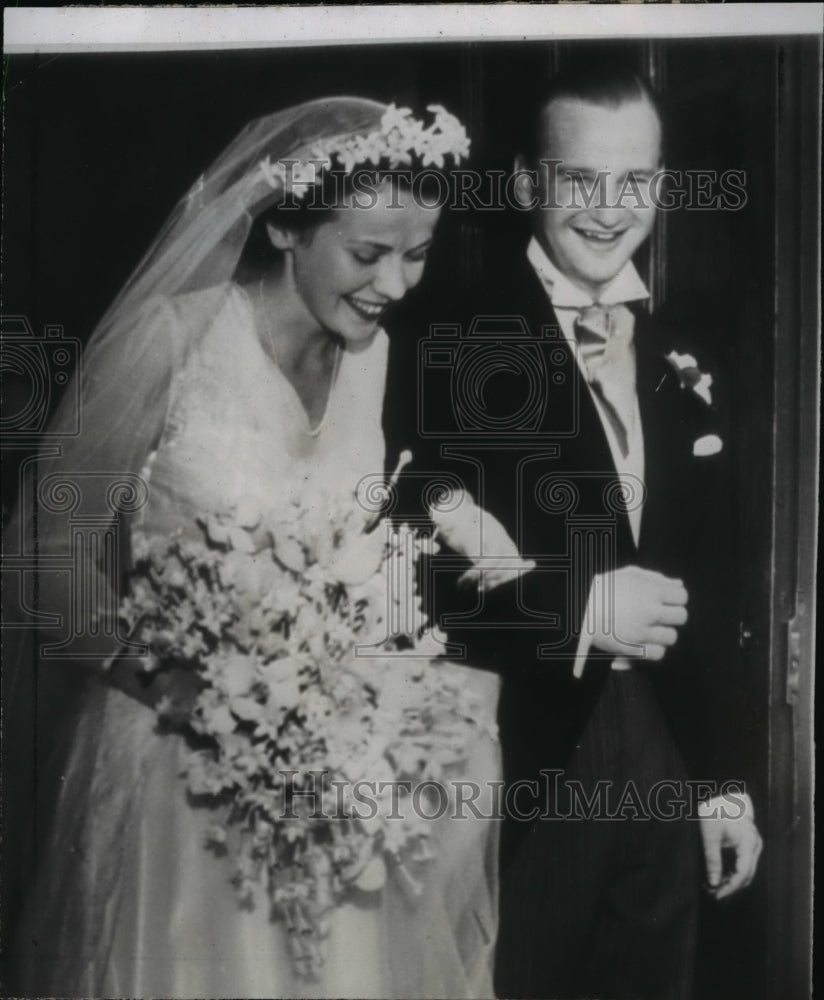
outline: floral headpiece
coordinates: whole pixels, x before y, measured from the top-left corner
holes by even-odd
[[[428,127],[407,108],[398,108],[392,103],[383,114],[379,128],[367,135],[334,136],[311,145],[307,155],[297,159],[280,159],[272,162],[269,156],[260,162],[260,169],[268,184],[275,190],[291,189],[298,198],[303,198],[309,187],[317,183],[324,169],[331,169],[333,156],[348,175],[356,166],[370,164],[375,167],[385,159],[392,170],[412,163],[414,155],[425,166],[444,167],[445,157],[451,156],[457,166],[469,153],[470,141],[461,122],[440,105],[430,105],[426,108],[435,118]]]

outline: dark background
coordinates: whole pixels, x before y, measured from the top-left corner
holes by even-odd
[[[802,279],[803,247],[789,260],[776,249],[780,221],[818,211],[801,197],[801,178],[817,190],[815,150],[804,136],[817,126],[818,40],[768,38],[733,40],[396,45],[186,53],[17,56],[7,58],[4,167],[3,314],[26,315],[34,330],[61,324],[67,337],[86,339],[179,198],[250,119],[325,94],[354,94],[422,109],[430,102],[442,103],[464,120],[473,142],[473,166],[510,169],[514,134],[530,93],[569,61],[618,57],[649,74],[663,95],[668,127],[667,166],[680,169],[745,170],[748,204],[738,212],[680,210],[659,218],[653,247],[639,262],[660,309],[713,362],[719,398],[727,415],[732,475],[725,514],[735,558],[732,637],[712,652],[730,673],[729,730],[748,763],[748,779],[768,849],[752,889],[722,906],[706,905],[696,994],[699,1000],[770,1000],[797,996],[793,982],[803,982],[804,924],[805,873],[804,840],[796,838],[799,766],[787,737],[795,719],[780,695],[783,664],[775,661],[777,592],[792,585],[795,566],[787,563],[785,581],[774,575],[776,444],[774,429],[778,348],[796,332],[776,325],[782,301]],[[445,217],[416,302],[436,301],[439,287],[494,279],[504,262],[524,245],[524,220],[513,213],[455,214]],[[16,466],[26,447],[4,454],[3,511],[15,502]],[[30,390],[23,378],[4,378],[4,413],[12,418]]]

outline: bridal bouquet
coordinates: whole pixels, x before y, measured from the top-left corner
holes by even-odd
[[[242,905],[268,905],[286,920],[297,969],[310,976],[321,961],[320,945],[329,911],[352,889],[380,889],[390,868],[413,892],[421,890],[414,874],[430,855],[424,810],[412,808],[424,783],[441,780],[447,767],[463,760],[479,714],[445,661],[434,659],[443,649],[428,632],[416,586],[417,566],[432,541],[381,520],[373,529],[352,493],[336,493],[310,476],[289,503],[272,512],[251,500],[199,518],[196,526],[164,538],[135,535],[136,563],[130,593],[121,608],[123,621],[150,650],[144,668],[149,672],[180,668],[196,673],[199,688],[193,702],[165,696],[157,706],[161,726],[182,727],[189,734],[188,793],[214,810],[208,847],[234,857],[235,881]]]

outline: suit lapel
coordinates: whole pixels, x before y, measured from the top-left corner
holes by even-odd
[[[663,355],[663,345],[659,341],[651,319],[645,312],[636,312],[636,350],[637,392],[644,437],[646,502],[642,519],[639,549],[657,551],[662,533],[662,523],[670,520],[679,502],[677,471],[680,467],[680,450],[678,440],[680,432],[680,388],[677,376]]]
[[[513,301],[523,304],[528,311],[525,317],[534,336],[547,327],[557,330],[557,348],[564,352],[569,364],[563,366],[572,373],[572,378],[559,386],[553,384],[550,392],[559,400],[549,407],[550,429],[556,430],[560,422],[565,428],[569,422],[566,414],[557,421],[553,421],[552,413],[563,409],[567,403],[577,408],[576,449],[580,448],[595,467],[602,469],[612,465],[612,457],[608,442],[597,408],[575,358],[573,350],[561,331],[557,316],[543,285],[529,263],[525,262],[522,297]]]
[[[576,413],[576,429],[574,435],[561,443],[559,466],[565,473],[578,474],[582,500],[580,513],[592,513],[603,509],[604,477],[617,472],[608,439],[599,413],[586,381],[575,359],[573,349],[561,332],[557,317],[542,283],[526,260],[521,275],[520,298],[512,298],[526,313],[525,317],[534,336],[544,327],[550,326],[559,330],[558,349],[565,352],[569,362],[565,367],[571,374],[571,379],[559,386],[554,384],[551,388],[547,430],[558,430],[558,424],[568,424],[563,419],[553,420],[553,414],[568,414],[574,406]],[[628,515],[620,512],[617,516],[618,528],[618,551],[626,556],[636,550]],[[595,471],[600,474],[590,478]]]

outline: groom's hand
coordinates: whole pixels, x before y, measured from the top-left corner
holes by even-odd
[[[763,843],[754,821],[752,802],[748,794],[742,792],[734,795],[719,796],[699,804],[700,826],[705,859],[708,891],[715,899],[720,900],[740,890],[751,882],[755,874]],[[725,872],[724,851],[732,855],[731,865]]]
[[[667,648],[675,644],[678,638],[677,628],[686,624],[688,595],[682,581],[634,565],[602,575],[595,575],[583,629],[589,632],[591,645],[616,656],[626,656],[657,661],[662,659]]]

